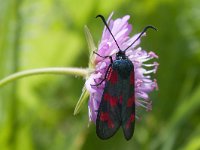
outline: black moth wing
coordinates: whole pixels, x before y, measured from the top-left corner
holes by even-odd
[[[110,67],[107,75],[106,80],[105,86],[100,104],[98,111],[96,122],[96,133],[99,138],[103,139],[107,139],[113,136],[116,132],[120,126],[121,124],[120,106],[118,104],[119,99],[118,99],[120,95],[119,94],[122,88],[121,89],[121,84],[119,80],[118,82],[118,74],[117,70],[113,70],[113,67]]]
[[[135,124],[135,94],[134,89],[135,91],[134,80],[134,68],[132,68],[132,71],[130,73],[130,77],[125,80],[123,82],[125,90],[123,90],[122,110],[121,114],[122,122],[122,126],[125,138],[127,139],[125,140],[130,140],[132,137],[134,132]]]
[[[135,112],[135,108],[134,81],[134,70],[133,65],[131,61],[127,59],[123,60],[117,60],[113,62],[112,66],[109,71],[106,80],[106,82],[102,98],[98,111],[96,123],[96,132],[98,136],[102,139],[107,139],[113,136],[121,125],[122,125],[123,130],[125,138],[128,140],[132,137],[134,130],[134,126],[135,120],[134,122]]]

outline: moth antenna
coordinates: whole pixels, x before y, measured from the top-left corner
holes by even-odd
[[[121,50],[116,40],[109,27],[105,19],[102,15],[97,15],[96,18],[100,17],[107,28],[114,40],[119,50],[121,51]]]
[[[141,37],[147,30],[151,28],[152,29],[156,31],[158,30],[153,26],[149,25],[148,26],[147,25],[136,39],[137,40],[133,41],[133,43],[128,46],[124,51],[124,52],[128,49]]]

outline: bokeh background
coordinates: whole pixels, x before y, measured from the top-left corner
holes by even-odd
[[[73,111],[81,93],[84,82],[84,78],[71,76],[47,75],[28,77],[0,88],[0,150],[7,150],[94,150],[128,150],[132,149],[139,150],[196,150],[200,149],[200,0],[143,0],[139,1],[127,0],[100,0],[98,1],[90,0],[0,0],[0,79],[15,72],[28,69],[48,67],[87,67],[89,56],[89,52],[84,33],[84,24],[88,26],[94,38],[96,45],[100,39],[103,26],[103,22],[94,18],[98,14],[102,14],[107,18],[112,11],[115,11],[114,18],[122,17],[127,14],[131,15],[130,21],[133,25],[133,34],[141,31],[144,26],[151,24],[159,28],[158,32],[149,31],[147,36],[142,39],[142,46],[149,51],[155,51],[159,56],[159,68],[156,76],[159,86],[159,90],[150,94],[153,101],[153,110],[150,112],[144,112],[141,116],[141,120],[136,121],[136,127],[134,137],[128,143],[124,138],[121,130],[112,138],[106,141],[98,139],[95,132],[95,125],[92,123],[88,129],[88,116],[87,103],[85,103],[79,115],[74,116]]]

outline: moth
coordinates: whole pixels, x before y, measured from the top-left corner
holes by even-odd
[[[154,26],[146,26],[136,39],[124,50],[121,50],[117,42],[105,20],[105,19],[101,14],[95,17],[101,19],[107,28],[116,44],[119,50],[116,54],[115,59],[110,56],[102,56],[95,52],[94,53],[99,56],[103,58],[110,58],[110,64],[107,69],[104,79],[99,83],[92,86],[97,86],[105,81],[105,85],[103,93],[100,104],[98,109],[96,123],[96,133],[99,138],[105,140],[111,137],[117,132],[120,127],[122,127],[125,139],[129,141],[132,137],[134,132],[135,124],[135,81],[134,66],[133,64],[126,55],[126,52],[149,28],[157,30]]]

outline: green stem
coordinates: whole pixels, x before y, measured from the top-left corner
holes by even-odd
[[[50,74],[59,74],[64,75],[69,74],[73,75],[86,77],[88,75],[89,71],[88,69],[74,68],[55,67],[51,68],[47,68],[33,69],[23,71],[12,74],[8,76],[1,80],[0,81],[0,87],[14,81],[24,77],[35,75]]]

